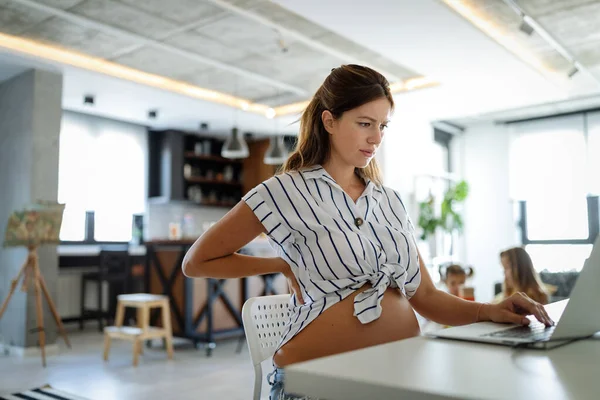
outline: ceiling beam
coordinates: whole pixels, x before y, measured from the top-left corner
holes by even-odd
[[[70,12],[52,7],[29,0],[10,0],[16,3],[41,11],[69,21],[73,23],[126,39],[173,54],[229,72],[259,82],[269,85],[273,87],[303,96],[308,96],[308,92],[303,89],[268,77],[257,73],[240,68],[182,49],[118,28],[98,22],[86,17],[80,16]]]
[[[178,27],[172,30],[166,32],[156,37],[157,40],[163,41],[181,33],[184,33],[190,30],[195,29],[203,25],[217,21],[222,18],[226,15],[229,15],[229,13],[223,10],[219,14],[215,15],[192,22]],[[142,48],[144,44],[139,43],[124,48],[112,54],[109,58],[110,60],[129,54]]]
[[[311,38],[297,31],[287,28],[282,25],[250,11],[234,5],[224,0],[205,0],[226,10],[236,14],[242,17],[256,22],[279,31],[282,35],[290,37],[313,49],[336,58],[345,63],[351,63],[363,65],[371,64],[366,60],[361,59],[340,51],[317,40]],[[377,68],[378,72],[382,73],[390,81],[402,81],[402,79],[390,72]]]
[[[518,15],[549,45],[575,68],[575,72],[573,74],[580,71],[591,77],[600,87],[600,79],[590,72],[587,67],[583,65],[561,44],[536,20],[525,12],[514,0],[503,0],[505,4],[506,4]],[[573,77],[569,74],[569,78]]]

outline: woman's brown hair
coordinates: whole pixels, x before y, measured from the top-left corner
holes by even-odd
[[[541,281],[537,272],[534,268],[531,258],[524,248],[518,247],[514,247],[500,253],[500,257],[506,257],[509,261],[514,287],[509,286],[505,280],[503,286],[503,291],[506,298],[516,292],[523,292],[536,301],[542,304],[548,304],[548,295]]]
[[[331,146],[328,132],[326,131],[322,121],[322,113],[326,110],[330,111],[334,118],[340,118],[344,112],[381,98],[387,98],[393,110],[394,104],[387,79],[383,75],[368,67],[357,65],[343,65],[338,68],[334,68],[317,91],[304,111],[300,120],[300,128],[296,148],[283,166],[282,172],[293,171],[319,164],[325,163],[330,155]],[[378,185],[382,185],[382,176],[377,161],[373,158],[366,168],[357,168],[356,173],[363,178],[369,179]]]

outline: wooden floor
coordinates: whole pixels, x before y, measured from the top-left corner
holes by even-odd
[[[69,350],[60,340],[58,354],[47,356],[47,367],[43,368],[39,357],[0,356],[0,395],[24,390],[48,384],[58,389],[93,400],[102,400],[205,399],[233,399],[246,400],[252,398],[254,374],[246,345],[240,354],[236,354],[237,339],[218,343],[211,357],[207,357],[205,351],[195,349],[185,341],[176,341],[173,361],[167,360],[165,351],[159,341],[151,350],[145,347],[137,368],[132,367],[132,343],[127,341],[113,341],[109,361],[105,363],[102,359],[103,337],[91,324],[83,333],[76,330],[68,331],[73,348]],[[268,384],[263,380],[263,398],[268,398]],[[269,372],[270,360],[263,363],[263,372]]]

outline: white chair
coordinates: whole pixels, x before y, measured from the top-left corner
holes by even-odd
[[[254,393],[253,400],[260,400],[263,377],[261,363],[265,360],[273,356],[278,345],[286,323],[289,319],[290,311],[289,305],[290,299],[290,294],[256,297],[248,299],[243,306],[242,311],[242,318],[247,342],[255,373]]]

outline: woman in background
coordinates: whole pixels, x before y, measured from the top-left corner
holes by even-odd
[[[496,297],[494,302],[498,302],[518,292],[524,293],[532,299],[541,304],[548,304],[549,297],[544,285],[541,281],[538,274],[534,268],[531,258],[527,252],[522,247],[514,247],[500,253],[501,262],[504,269],[504,274],[503,291]]]

